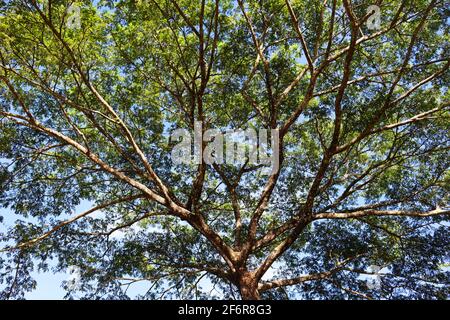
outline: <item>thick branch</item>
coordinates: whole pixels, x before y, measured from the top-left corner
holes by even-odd
[[[335,213],[329,212],[325,213],[321,213],[314,215],[314,220],[323,219],[343,219],[356,218],[370,216],[398,216],[421,217],[426,217],[442,215],[446,215],[450,214],[450,210],[446,210],[438,208],[434,210],[422,212],[418,211],[412,211],[390,210],[365,210],[353,212],[347,212]]]

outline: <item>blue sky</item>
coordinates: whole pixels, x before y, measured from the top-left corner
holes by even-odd
[[[46,272],[34,272],[33,276],[37,282],[37,286],[36,290],[26,294],[26,299],[62,299],[64,295],[64,291],[61,286],[62,282],[63,281],[68,279],[69,275],[65,273],[55,273],[51,271]],[[5,232],[7,228],[13,225],[15,221],[19,219],[23,219],[24,218],[15,214],[11,210],[2,208],[0,210],[0,214],[3,218],[3,221],[0,225],[0,233]],[[82,210],[84,206],[84,208],[88,206],[88,202],[76,208]]]
[[[65,292],[62,287],[62,282],[70,279],[71,276],[69,272],[64,273],[60,272],[55,273],[51,270],[44,272],[39,272],[37,271],[33,272],[33,277],[37,283],[36,289],[26,294],[24,298],[32,300],[52,300],[63,299]],[[0,223],[0,233],[5,232],[7,228],[13,225],[16,220],[24,218],[15,214],[9,209],[0,208],[0,215],[4,218],[2,223]],[[127,292],[129,293],[130,297],[145,293],[148,288],[149,284],[148,282],[139,282],[132,285]],[[84,201],[74,209],[74,214],[85,211],[91,207],[91,203]],[[50,262],[50,270],[52,266]],[[52,264],[55,265],[56,261]]]

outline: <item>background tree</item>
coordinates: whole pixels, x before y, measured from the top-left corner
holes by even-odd
[[[52,271],[64,271],[70,266],[80,266],[81,283],[77,290],[88,298],[127,298],[126,289],[135,282],[148,281],[148,291],[141,298],[358,298],[449,298],[448,246],[449,136],[449,13],[444,1],[295,1],[161,0],[80,2],[81,28],[68,24],[70,1],[1,1],[0,14],[0,204],[16,213],[18,220],[0,235],[3,242],[0,264],[1,299],[18,298],[35,287],[32,270],[48,270],[50,261],[57,261]],[[263,175],[263,168],[247,164],[174,165],[170,158],[171,144],[167,142],[168,133],[175,128],[193,129],[194,121],[201,121],[204,129],[279,128],[281,167],[274,175]],[[381,8],[381,24],[378,30],[367,29],[368,7],[375,3]],[[367,286],[365,275],[372,273],[371,265],[383,266],[380,287]],[[73,212],[80,203],[91,203],[93,207],[85,212]],[[74,295],[74,288],[67,286],[67,297]]]

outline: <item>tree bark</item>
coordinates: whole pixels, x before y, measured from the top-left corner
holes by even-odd
[[[260,296],[258,288],[258,282],[253,274],[249,272],[244,272],[240,275],[239,280],[239,288],[242,300],[260,300]]]

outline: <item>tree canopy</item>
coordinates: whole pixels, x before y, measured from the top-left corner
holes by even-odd
[[[68,297],[128,299],[127,288],[137,282],[148,283],[148,291],[139,298],[244,299],[447,299],[449,295],[449,122],[449,11],[445,1],[275,0],[267,1],[235,0],[100,0],[96,1],[0,0],[0,206],[14,213],[14,222],[0,229],[0,299],[18,299],[37,286],[32,273],[37,270],[64,271],[75,265],[81,272],[76,288],[65,282]],[[182,128],[192,131],[198,121],[204,130],[275,129],[279,132],[280,169],[268,174],[263,165],[252,165],[247,159],[225,164],[175,164],[170,157],[175,142],[167,139],[171,131]],[[380,8],[380,25],[369,27],[374,15],[368,8],[374,4]],[[77,213],[80,204],[91,204],[93,208]]]

